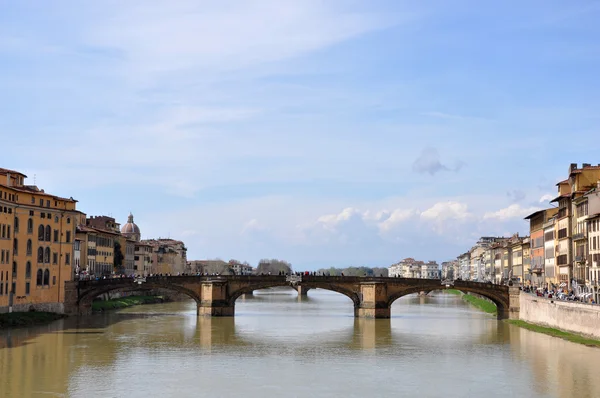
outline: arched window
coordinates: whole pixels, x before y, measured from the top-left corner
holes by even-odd
[[[38,269],[36,277],[36,285],[38,286],[42,286],[43,282],[43,271],[40,269]]]
[[[48,247],[46,247],[44,253],[44,263],[50,263],[50,248]]]
[[[27,279],[31,278],[31,262],[29,261],[27,261],[26,265],[25,276]]]
[[[33,233],[33,220],[30,218],[29,217],[27,224],[27,233],[29,233],[29,234]]]
[[[26,249],[26,253],[28,256],[32,255],[32,243],[31,239],[28,239]]]
[[[19,219],[20,218],[16,217],[14,219],[14,232],[17,233],[19,232]]]
[[[41,247],[38,248],[37,261],[39,263],[43,263],[43,259],[44,255],[43,248]]]
[[[13,255],[18,255],[18,240],[19,239],[15,238],[13,240]]]
[[[43,225],[40,225],[38,228],[38,240],[40,241],[44,241],[44,235],[45,229]]]
[[[50,274],[49,269],[45,269],[44,274],[43,281],[43,285],[45,286],[49,286]]]
[[[50,242],[51,240],[51,229],[50,225],[47,225],[45,231],[45,241]]]

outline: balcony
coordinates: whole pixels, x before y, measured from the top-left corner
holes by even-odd
[[[555,220],[553,219],[544,223],[543,224],[542,226],[544,229],[550,227],[554,226],[555,222]]]
[[[577,233],[572,236],[573,241],[582,240],[587,239],[586,233],[580,232],[582,233]]]
[[[584,261],[585,261],[585,256],[581,255],[576,255],[575,258],[575,262],[580,262],[580,263]]]

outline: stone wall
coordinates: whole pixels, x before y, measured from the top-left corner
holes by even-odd
[[[521,293],[520,298],[520,319],[527,322],[580,334],[595,338],[600,339],[600,305],[595,305],[570,302],[556,300],[539,297],[526,293]]]
[[[64,307],[63,303],[28,303],[26,304],[17,304],[13,305],[13,312],[29,312],[32,306],[35,311],[41,312],[45,312],[64,313]],[[9,306],[0,306],[0,313],[8,313],[9,310]]]

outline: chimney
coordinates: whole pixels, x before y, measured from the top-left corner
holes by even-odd
[[[583,163],[582,166],[582,168],[590,167],[592,165],[589,163]]]
[[[577,169],[577,163],[571,163],[570,166],[569,173]]]

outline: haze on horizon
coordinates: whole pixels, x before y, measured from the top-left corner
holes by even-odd
[[[599,163],[600,1],[505,1],[492,4],[473,0],[443,1],[343,1],[339,0],[179,1],[172,5],[162,1],[34,2],[12,0],[0,3],[0,134],[4,149],[0,167],[21,171],[45,191],[79,200],[78,209],[90,215],[111,215],[123,224],[131,210],[144,238],[168,236],[186,242],[189,259],[234,258],[256,264],[260,258],[284,258],[298,270],[335,266],[387,266],[405,257],[442,262],[468,250],[479,237],[528,232],[524,216],[548,204],[571,163]]]

